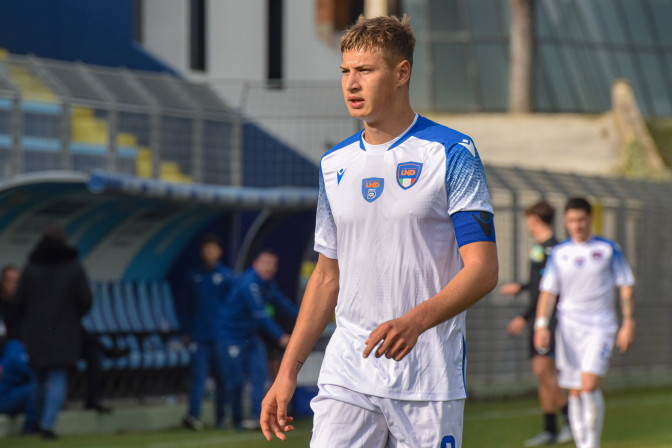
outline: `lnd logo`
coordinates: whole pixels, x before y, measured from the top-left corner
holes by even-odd
[[[365,200],[369,202],[372,202],[382,195],[384,187],[384,178],[367,178],[362,180],[362,194]]]

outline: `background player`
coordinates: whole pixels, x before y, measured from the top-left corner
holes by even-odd
[[[548,349],[550,342],[549,322],[557,297],[562,296],[557,306],[556,359],[560,386],[570,391],[569,410],[572,431],[578,448],[599,448],[604,412],[604,400],[600,388],[601,378],[607,373],[615,335],[616,346],[624,353],[632,343],[634,330],[632,287],[634,281],[632,273],[617,243],[606,238],[594,236],[591,232],[593,217],[590,203],[585,198],[572,198],[565,205],[565,222],[570,238],[554,247],[542,280],[535,327],[534,346],[541,350]],[[615,288],[620,292],[623,321],[619,331],[615,311]]]
[[[295,390],[297,373],[335,310],[337,327],[327,348],[318,383],[320,391],[311,404],[315,414],[311,446],[421,447],[461,447],[465,386],[465,310],[496,286],[498,270],[492,208],[481,161],[470,137],[416,115],[410,105],[408,89],[415,39],[406,18],[382,17],[367,19],[361,17],[342,39],[342,91],[351,116],[364,120],[364,130],[340,143],[321,158],[315,248],[319,253],[318,263],[308,283],[297,322],[278,375],[262,404],[261,427],[268,441],[274,433],[281,440],[292,427],[285,408]]]
[[[215,412],[216,426],[221,427],[224,422],[224,410],[226,402],[224,368],[225,357],[222,331],[224,312],[227,298],[235,281],[235,277],[233,271],[221,263],[222,250],[219,238],[213,234],[207,234],[201,241],[201,256],[202,264],[191,270],[180,299],[180,317],[183,334],[183,340],[190,348],[191,378],[188,413],[183,420],[183,425],[194,430],[201,430],[203,425],[200,419],[201,403],[205,389],[205,382],[212,369],[217,389]]]
[[[261,402],[266,391],[269,374],[266,348],[261,333],[268,335],[281,349],[286,347],[290,337],[275,321],[269,311],[269,307],[295,321],[298,311],[296,305],[282,293],[274,279],[278,268],[278,255],[270,249],[263,249],[256,256],[251,267],[242,274],[227,302],[223,327],[225,347],[227,386],[227,394],[231,402],[234,426],[246,429],[258,429],[261,409]],[[251,396],[252,406],[250,418],[242,419],[242,399],[243,387],[247,379],[252,385]]]
[[[566,392],[558,386],[555,363],[555,343],[554,332],[556,324],[555,309],[549,323],[551,335],[551,341],[547,352],[539,352],[535,349],[533,339],[534,333],[532,327],[536,313],[539,293],[539,286],[548,257],[552,249],[557,243],[552,227],[555,213],[554,209],[547,201],[540,201],[528,207],[525,211],[525,221],[528,232],[533,238],[535,243],[530,252],[530,267],[529,278],[527,284],[509,283],[502,285],[500,292],[513,297],[523,291],[528,292],[530,298],[529,305],[523,314],[515,317],[511,320],[507,328],[508,333],[514,336],[520,335],[526,328],[530,326],[529,339],[529,346],[532,369],[537,379],[539,400],[544,416],[544,426],[542,432],[525,442],[525,446],[538,446],[554,443],[565,443],[572,439],[568,418]],[[563,425],[562,430],[558,435],[556,417],[556,411],[562,409]]]

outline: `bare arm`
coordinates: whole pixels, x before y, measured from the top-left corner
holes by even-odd
[[[542,353],[548,350],[550,345],[550,332],[548,328],[549,322],[553,312],[558,296],[548,291],[541,291],[538,300],[535,323],[534,326],[534,345],[537,350]]]
[[[295,327],[283,358],[279,372],[275,381],[263,401],[260,422],[264,436],[270,441],[273,434],[281,440],[287,439],[284,432],[291,431],[293,427],[286,425],[291,422],[292,417],[287,417],[287,405],[295,391],[298,372],[333,315],[336,305],[339,288],[339,269],[337,260],[330,259],[320,254],[315,269],[308,282]]]
[[[634,309],[633,290],[632,286],[624,286],[619,288],[621,302],[622,324],[617,335],[616,345],[622,353],[626,352],[634,339],[635,321],[633,316],[634,314]]]
[[[464,263],[464,268],[438,293],[433,297],[417,306],[401,317],[382,323],[369,336],[363,355],[366,359],[377,344],[382,342],[374,354],[378,357],[384,355],[399,361],[410,352],[423,332],[453,317],[470,307],[496,286],[498,274],[498,264],[496,246],[493,242],[475,242],[464,246],[459,250]]]

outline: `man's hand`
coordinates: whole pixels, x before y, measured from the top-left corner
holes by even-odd
[[[509,323],[507,327],[507,331],[509,335],[513,336],[517,336],[521,334],[525,329],[527,325],[527,321],[521,316],[515,316]]]
[[[285,333],[278,339],[278,343],[282,349],[286,348],[288,344],[290,339],[290,335]]]
[[[622,325],[617,334],[616,341],[616,345],[622,353],[626,352],[633,341],[634,337],[635,322],[631,319],[625,319]]]
[[[267,440],[271,441],[273,433],[280,440],[286,440],[286,436],[284,433],[294,430],[293,426],[288,424],[293,421],[293,417],[287,415],[287,406],[296,388],[296,380],[286,380],[278,377],[271,387],[262,402],[262,408],[260,418],[260,423],[262,432]]]
[[[367,358],[376,345],[382,341],[375,353],[375,357],[379,358],[384,355],[389,359],[392,358],[398,362],[407,355],[415,345],[419,336],[422,332],[418,324],[414,322],[407,314],[402,317],[385,322],[373,330],[366,341],[366,346],[363,353],[363,357]]]
[[[521,292],[522,288],[522,285],[514,282],[515,283],[507,283],[501,286],[499,290],[502,294],[509,296],[514,296]]]
[[[534,334],[534,346],[538,353],[542,354],[547,353],[550,347],[550,332],[548,328],[543,327],[535,329]]]

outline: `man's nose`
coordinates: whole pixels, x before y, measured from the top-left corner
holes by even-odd
[[[345,86],[348,91],[351,91],[359,89],[359,83],[357,75],[355,72],[351,72],[346,75],[346,77]]]

